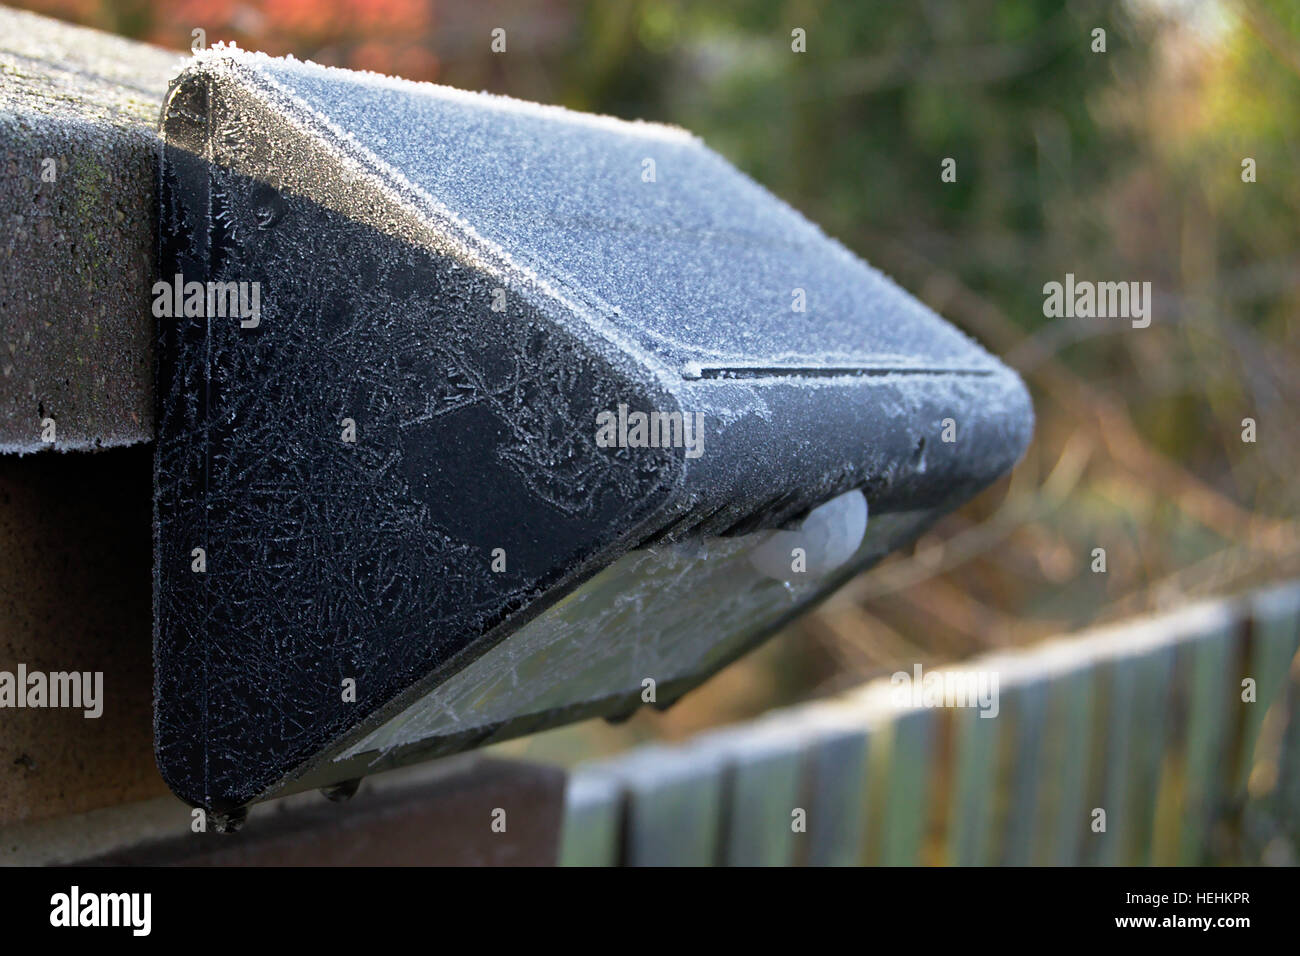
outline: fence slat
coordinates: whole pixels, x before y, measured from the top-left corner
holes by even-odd
[[[928,816],[934,712],[930,709],[921,708],[902,712],[894,719],[886,792],[880,862],[885,866],[919,864]]]
[[[624,860],[628,866],[703,866],[716,864],[718,860],[722,798],[722,766],[711,749],[651,747],[634,753],[633,758],[619,767],[628,795]]]
[[[1058,675],[1053,681],[1049,696],[1048,726],[1052,729],[1052,746],[1046,748],[1043,779],[1045,794],[1043,801],[1040,850],[1036,862],[1047,865],[1075,865],[1080,861],[1081,842],[1088,831],[1088,803],[1090,757],[1094,741],[1093,667],[1085,667]]]
[[[1278,778],[1273,797],[1273,803],[1285,829],[1294,845],[1300,845],[1300,812],[1295,808],[1300,808],[1300,679],[1293,671],[1290,675],[1284,691],[1285,695],[1286,722],[1283,734],[1282,752],[1279,759]]]
[[[1001,718],[982,718],[980,708],[962,708],[953,713],[953,726],[955,733],[955,775],[953,797],[949,811],[948,858],[952,865],[972,866],[987,865],[991,862],[994,798],[996,793],[999,752],[998,742],[1005,722]]]
[[[1126,808],[1128,816],[1123,862],[1135,865],[1149,865],[1153,846],[1155,812],[1165,754],[1165,740],[1169,695],[1173,671],[1174,651],[1173,646],[1162,646],[1134,662],[1136,693],[1132,710],[1134,723],[1129,752],[1131,763]]]
[[[613,866],[619,863],[619,843],[622,819],[622,790],[614,778],[597,772],[579,771],[570,776],[567,788],[565,813],[561,831],[558,861],[561,866]]]
[[[725,863],[735,866],[788,866],[793,862],[795,839],[792,815],[800,800],[804,754],[799,739],[770,723],[754,731],[726,739],[724,746],[728,768],[725,791]]]
[[[1230,628],[1221,628],[1194,642],[1187,652],[1190,659],[1189,685],[1187,689],[1187,719],[1179,843],[1177,860],[1180,865],[1198,864],[1203,856],[1219,782],[1225,775],[1226,740],[1228,696],[1231,692],[1229,658],[1234,631]]]
[[[1128,785],[1130,740],[1133,723],[1132,717],[1137,673],[1131,657],[1106,662],[1103,667],[1105,693],[1102,704],[1105,717],[1104,748],[1101,768],[1102,780],[1100,808],[1106,812],[1106,829],[1102,832],[1092,831],[1093,842],[1089,846],[1091,860],[1101,865],[1116,865],[1121,861],[1124,835],[1127,828],[1126,811]]]
[[[1001,828],[1002,837],[1001,860],[1005,865],[1023,866],[1032,863],[1041,791],[1043,729],[1047,708],[1047,683],[1041,679],[1032,683],[1017,685],[1009,696],[1012,713],[1013,756],[1008,783],[1007,813]]]
[[[864,845],[868,804],[867,776],[871,737],[866,728],[852,729],[845,728],[827,732],[809,745],[808,760],[810,801],[807,864],[817,866],[851,866],[860,863]]]
[[[1248,677],[1255,681],[1256,699],[1254,703],[1241,702],[1240,687],[1235,688],[1234,700],[1244,707],[1239,759],[1234,789],[1239,797],[1245,794],[1252,767],[1255,750],[1261,728],[1269,710],[1285,689],[1290,666],[1300,643],[1300,586],[1288,585],[1258,594],[1251,602],[1252,635]]]

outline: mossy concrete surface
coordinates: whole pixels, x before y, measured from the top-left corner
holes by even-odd
[[[149,441],[153,436],[150,290],[155,256],[157,121],[170,79],[181,70],[183,55],[26,13],[0,8],[0,281],[0,453],[93,449]]]

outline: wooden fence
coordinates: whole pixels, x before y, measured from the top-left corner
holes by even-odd
[[[239,834],[194,833],[191,809],[171,796],[0,827],[0,863],[285,864],[671,865],[1036,864],[1300,863],[1300,581],[1236,599],[1196,605],[1177,612],[973,660],[925,676],[925,682],[965,673],[998,684],[978,707],[934,706],[898,696],[902,688],[887,678],[826,701],[774,712],[751,723],[707,733],[680,745],[646,747],[568,770],[476,752],[374,776],[348,804],[329,803],[312,791],[257,805]]]
[[[750,725],[705,734],[679,746],[653,746],[575,769],[568,782],[559,860],[568,865],[1033,864],[1054,865],[1296,863],[1300,844],[1300,684],[1294,663],[1300,632],[1300,584],[1289,584],[1241,598],[1192,606],[1174,613],[980,658],[938,673],[997,682],[996,707],[918,706],[901,678],[882,679],[833,700],[775,712]]]

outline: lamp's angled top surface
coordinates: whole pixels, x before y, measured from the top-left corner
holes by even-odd
[[[261,90],[283,113],[389,184],[394,200],[421,203],[425,214],[505,255],[518,270],[548,280],[676,374],[685,367],[827,369],[991,369],[999,367],[982,349],[783,202],[742,174],[692,134],[674,126],[596,116],[509,98],[249,53],[213,50],[196,67]]]

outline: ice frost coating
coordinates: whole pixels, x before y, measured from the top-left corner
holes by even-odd
[[[349,77],[365,77],[372,81],[423,92],[434,91],[475,102],[484,98],[508,109],[538,109],[569,118],[580,117],[596,125],[631,126],[639,130],[657,130],[668,136],[693,137],[673,127],[639,121],[629,124],[612,118],[573,113],[558,107],[545,107],[493,94],[474,94],[426,83],[415,83],[370,72],[341,70],[291,58],[279,60],[219,43],[195,59],[217,75],[234,76],[233,71],[241,67],[249,71],[243,77],[255,81],[253,88],[276,103],[294,126],[306,133],[326,134],[337,153],[336,158],[362,176],[369,170],[381,172],[389,182],[380,186],[393,207],[414,212],[415,224],[407,224],[406,237],[414,241],[428,241],[422,218],[430,216],[448,227],[433,244],[450,243],[467,262],[506,277],[559,302],[572,317],[582,320],[616,347],[610,354],[616,360],[633,353],[641,366],[665,381],[672,377],[652,353],[641,351],[622,331],[605,321],[602,315],[619,309],[594,301],[578,287],[561,288],[531,264],[482,236],[470,221],[365,146],[365,142],[388,141],[383,135],[359,138],[274,75],[267,67],[278,65],[297,65]],[[399,226],[396,221],[368,220],[384,232]],[[352,207],[347,211],[367,222],[367,213]]]
[[[291,120],[317,126],[364,167],[381,171],[396,192],[449,219],[481,254],[528,274],[589,307],[575,312],[626,351],[632,338],[641,363],[661,376],[680,376],[683,364],[707,357],[709,365],[751,364],[760,357],[794,369],[842,364],[914,367],[918,359],[987,369],[994,366],[969,341],[797,213],[726,164],[692,135],[673,127],[582,115],[554,107],[218,48],[200,61],[214,70],[237,70],[285,100]],[[869,341],[860,335],[862,316],[875,314],[883,320]],[[806,290],[807,312],[791,311],[791,291]],[[640,181],[641,162],[656,159],[656,182]],[[762,329],[736,318],[760,315]]]
[[[181,795],[219,810],[246,803],[299,778],[321,784],[434,750],[444,753],[585,715],[620,711],[640,701],[638,669],[665,667],[675,696],[739,653],[817,590],[881,555],[867,546],[827,574],[857,543],[851,525],[871,507],[873,530],[911,516],[881,541],[893,546],[1008,468],[1027,442],[1031,420],[1023,384],[1002,365],[683,132],[222,50],[202,57],[174,86],[164,116],[162,235],[166,268],[209,281],[261,282],[262,312],[255,330],[217,321],[160,323],[156,670],[159,767]],[[706,423],[698,458],[678,448],[600,448],[591,425],[600,411],[622,406]],[[818,525],[823,501],[852,506],[810,548],[808,587],[763,578],[747,555],[756,531]],[[716,622],[718,627],[644,626],[646,619]],[[960,421],[960,443],[939,441],[940,422]],[[687,558],[701,548],[717,558],[700,575]],[[195,544],[207,547],[206,570],[190,571]],[[699,579],[713,592],[681,596],[680,585]],[[791,286],[803,290],[808,311],[791,310]],[[657,179],[640,178],[643,158],[656,159]],[[548,613],[582,605],[591,620]],[[735,608],[720,617],[687,608]]]

